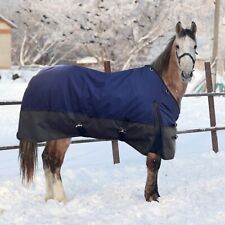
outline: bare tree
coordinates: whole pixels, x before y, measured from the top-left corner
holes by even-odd
[[[136,54],[147,38],[151,34],[154,40],[158,36],[157,32],[150,32],[158,17],[160,11],[158,7],[162,1],[157,0],[141,2],[137,0],[133,1],[126,0],[122,1],[109,2],[102,0],[82,1],[62,0],[52,1],[54,0],[42,1],[23,0],[21,3],[21,8],[15,12],[16,20],[19,21],[19,28],[15,38],[14,53],[15,59],[20,65],[33,64],[47,64],[47,65],[70,61],[74,62],[77,58],[85,56],[93,56],[98,60],[109,59],[113,62],[115,67],[120,68],[126,65],[130,65],[131,60],[131,56]]]

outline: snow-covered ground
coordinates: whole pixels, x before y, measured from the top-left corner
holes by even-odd
[[[34,184],[30,187],[26,187],[21,184],[18,163],[18,150],[13,150],[0,152],[0,225],[62,225],[85,225],[94,224],[103,225],[107,224],[138,225],[157,225],[161,224],[172,225],[225,225],[225,131],[218,132],[219,150],[218,155],[212,152],[210,133],[204,133],[180,135],[177,141],[177,152],[174,160],[162,162],[159,177],[159,188],[161,196],[159,203],[155,202],[149,203],[144,200],[143,194],[146,176],[145,158],[126,144],[120,142],[120,149],[121,163],[117,165],[112,165],[111,146],[110,142],[71,145],[67,153],[62,172],[63,181],[68,200],[66,205],[52,200],[44,202],[45,186],[41,160],[40,160]],[[207,98],[189,98],[183,99],[180,117],[178,123],[178,130],[209,126]],[[17,144],[16,133],[20,106],[0,106],[0,145]],[[23,79],[12,81],[3,77],[0,81],[0,100],[21,100],[27,82]],[[217,121],[218,126],[225,126],[225,115],[224,111],[225,97],[217,97],[215,101]],[[39,154],[43,151],[40,147]]]

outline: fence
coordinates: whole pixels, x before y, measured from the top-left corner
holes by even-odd
[[[205,71],[206,79],[207,93],[195,94],[185,94],[184,97],[204,97],[202,96],[208,97],[209,114],[210,122],[210,127],[204,128],[198,128],[178,131],[177,134],[183,134],[201,132],[206,132],[210,131],[211,133],[212,144],[212,148],[214,152],[218,152],[219,151],[218,146],[217,131],[220,130],[225,130],[225,127],[217,127],[216,124],[216,117],[214,103],[214,97],[217,96],[225,96],[225,93],[217,93],[213,92],[213,89],[211,73],[210,64],[209,62],[205,62]],[[112,146],[113,160],[114,164],[119,163],[120,161],[119,152],[118,141],[116,140],[112,140]],[[95,139],[90,138],[88,139],[82,139],[72,140],[72,144],[86,143],[97,142],[107,141],[109,140]],[[12,145],[10,146],[0,146],[0,151],[7,150],[17,149],[20,147],[17,145]],[[11,102],[0,102],[0,105],[4,106],[5,105],[19,105],[22,103],[19,101],[15,101]],[[106,72],[111,72],[110,63],[109,61],[105,61],[104,64],[104,68]],[[43,146],[46,144],[44,143],[39,143],[38,146]]]

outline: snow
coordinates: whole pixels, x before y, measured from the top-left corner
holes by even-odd
[[[141,225],[157,225],[161,224],[174,225],[225,225],[225,181],[224,177],[225,165],[225,146],[224,131],[218,131],[219,146],[219,153],[212,152],[210,132],[202,133],[179,135],[175,159],[170,161],[163,161],[159,174],[159,188],[161,196],[159,203],[155,202],[149,203],[144,200],[144,189],[146,174],[145,157],[125,144],[120,142],[120,151],[121,163],[116,165],[112,164],[111,143],[107,142],[71,145],[67,153],[62,170],[62,177],[68,201],[65,205],[52,200],[44,202],[45,186],[41,160],[39,156],[39,165],[34,183],[29,187],[21,185],[18,162],[18,150],[13,150],[0,152],[0,225],[41,225],[54,225],[58,224],[73,225],[95,224],[100,225],[106,224]],[[205,127],[209,127],[207,97],[199,98],[183,98],[180,117],[178,121],[178,130]],[[0,106],[0,113],[0,145],[19,144],[14,134],[16,134],[20,106]],[[0,82],[0,101],[7,100],[21,100],[25,88],[29,79],[20,78],[14,82],[4,76]],[[224,126],[225,122],[224,109],[225,97],[216,97],[215,102],[217,121],[217,126]],[[41,147],[38,154],[42,153]]]
[[[78,64],[91,64],[89,63],[97,64],[98,62],[96,58],[94,57],[86,57],[79,59],[75,62]]]

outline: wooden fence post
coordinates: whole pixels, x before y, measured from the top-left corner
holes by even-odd
[[[209,115],[210,117],[210,126],[212,127],[216,127],[216,118],[215,114],[214,97],[212,96],[208,96]],[[209,62],[205,62],[205,68],[206,82],[207,92],[209,93],[213,91],[213,86],[212,82],[211,69],[210,64]],[[218,151],[218,144],[217,133],[216,129],[212,129],[211,131],[212,147],[214,152],[217,153]]]
[[[114,164],[116,164],[120,163],[119,149],[118,142],[117,140],[112,140],[112,146],[113,160]],[[110,61],[104,61],[104,68],[105,72],[110,73],[111,71]]]

